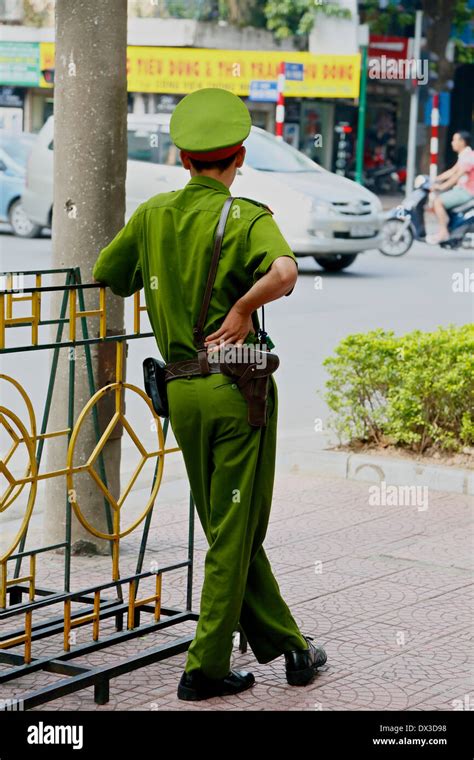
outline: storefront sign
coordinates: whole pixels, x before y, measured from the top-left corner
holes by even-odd
[[[416,78],[420,78],[416,68],[421,66],[420,62],[414,61],[408,58],[408,38],[395,36],[375,35],[371,34],[368,51],[368,74],[370,79],[376,79],[384,81],[405,81]]]
[[[278,95],[277,86],[277,82],[257,80],[252,80],[250,83],[250,89],[249,98],[251,101],[268,102],[277,102]]]
[[[281,61],[303,67],[303,79],[286,79],[285,97],[308,97],[357,98],[359,94],[360,55],[315,55],[303,52],[253,51],[130,46],[127,51],[128,92],[175,94],[185,94],[204,87],[221,87],[229,90],[240,96],[249,96],[251,81],[277,81]],[[41,43],[41,57],[40,70],[54,67],[54,43]],[[49,86],[42,79],[41,86]],[[293,72],[302,70],[293,68]]]
[[[41,72],[42,71],[55,70],[55,47],[54,43],[40,43],[40,87],[52,87],[50,83],[46,82]]]
[[[304,78],[304,65],[301,63],[285,63],[285,78],[288,80],[293,80],[302,81]]]
[[[39,67],[40,52],[38,43],[22,42],[6,42],[2,41],[0,44],[0,85],[20,85],[25,87],[32,86],[38,86],[40,74]]]
[[[10,86],[0,86],[0,106],[18,107],[22,108],[24,104],[24,90],[20,88],[14,88]]]
[[[276,81],[283,54],[279,52],[144,47],[129,47],[128,52],[128,87],[130,91],[141,92],[186,93],[205,87],[222,87],[242,96],[249,96],[251,80],[262,80]],[[291,58],[291,63],[301,63],[304,67],[304,80],[287,80],[284,93],[286,97],[358,97],[360,68],[359,55],[341,56],[317,56],[307,53],[287,53]]]

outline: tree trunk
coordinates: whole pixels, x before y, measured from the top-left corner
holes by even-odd
[[[127,89],[126,80],[127,0],[57,0],[56,8],[53,254],[53,268],[79,266],[83,282],[92,282],[91,271],[99,252],[124,225],[125,203]],[[46,544],[64,541],[66,512],[66,485],[64,476],[47,480],[44,540]],[[93,526],[107,532],[103,495],[87,472],[74,477],[74,486],[81,511]],[[69,349],[61,349],[48,431],[67,428]],[[94,536],[83,528],[73,515],[72,544],[74,553],[106,553],[109,549],[108,542]],[[90,397],[84,349],[78,346],[75,353],[76,371],[74,422]],[[114,437],[103,449],[107,477],[111,493],[117,497],[120,485],[120,437]],[[124,326],[124,301],[107,291],[107,327],[109,334],[122,333]],[[74,465],[85,463],[96,442],[91,415],[88,415],[79,438]],[[47,441],[47,471],[65,468],[67,438],[63,436]],[[86,309],[98,309],[98,290],[84,291]],[[99,377],[99,352],[97,346],[91,348],[96,388]],[[89,336],[97,336],[99,327],[97,318],[88,318]],[[58,317],[62,294],[53,300],[52,313]],[[83,337],[77,320],[77,339]],[[65,282],[62,275],[56,279],[56,285]],[[63,339],[68,340],[67,323]]]
[[[437,92],[446,91],[448,82],[454,78],[454,63],[446,59],[446,50],[451,34],[454,12],[454,5],[453,0],[423,0],[423,9],[425,16],[425,27],[426,45],[435,63],[437,78],[430,80],[430,86]],[[426,134],[421,159],[421,170],[424,174],[429,172],[430,150],[430,126],[426,126]],[[439,127],[439,173],[445,169],[444,162],[446,149],[447,127]]]
[[[249,23],[249,17],[250,7],[252,3],[247,0],[228,0],[228,19],[230,24],[241,26]]]

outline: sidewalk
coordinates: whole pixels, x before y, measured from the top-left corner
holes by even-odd
[[[430,491],[428,509],[422,510],[414,506],[371,506],[369,499],[371,484],[326,477],[287,474],[277,477],[273,510],[265,545],[282,592],[303,632],[313,636],[327,648],[328,661],[308,687],[291,687],[286,683],[283,658],[259,666],[250,650],[241,654],[236,638],[232,667],[251,670],[256,676],[256,685],[240,695],[192,703],[177,700],[176,689],[187,655],[183,654],[110,681],[110,702],[103,706],[95,705],[91,688],[40,706],[38,710],[280,710],[450,710],[472,703],[472,617],[474,590],[472,582],[472,500],[463,495]],[[153,559],[161,564],[186,558],[187,498],[177,482],[174,494],[161,493],[157,507],[159,517],[151,534],[144,569]],[[189,622],[108,650],[99,651],[79,662],[97,665],[126,658],[133,653],[194,631],[195,623]],[[110,579],[110,558],[74,557],[73,588]],[[1,688],[0,697],[18,696],[62,677],[40,672]],[[184,607],[185,573],[177,571],[163,577],[163,603]],[[193,609],[198,611],[206,543],[197,520]],[[49,554],[39,566],[40,583],[51,584],[61,571],[62,559]],[[121,576],[134,566],[139,540],[132,535],[122,543]],[[59,636],[54,643],[34,642],[33,657],[45,649],[62,651]],[[90,625],[77,630],[78,644],[91,639]]]

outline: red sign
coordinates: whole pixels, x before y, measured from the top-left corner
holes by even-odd
[[[370,58],[379,57],[383,55],[396,60],[408,58],[408,38],[404,37],[377,35],[370,34],[368,54]]]

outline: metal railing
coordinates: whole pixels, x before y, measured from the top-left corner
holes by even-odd
[[[15,273],[0,273],[0,281],[5,287],[0,293],[0,356],[11,357],[30,351],[52,351],[51,366],[39,431],[34,406],[23,385],[12,375],[0,374],[0,380],[18,393],[26,408],[25,420],[4,405],[0,404],[0,425],[12,443],[0,462],[0,480],[6,481],[6,488],[0,496],[0,519],[17,500],[25,488],[30,488],[18,531],[0,554],[0,664],[12,667],[0,670],[0,685],[18,680],[21,676],[40,670],[65,674],[67,678],[21,697],[25,709],[94,684],[96,702],[108,702],[110,679],[151,662],[160,660],[186,650],[193,637],[188,635],[134,656],[125,661],[96,668],[74,665],[71,660],[162,628],[199,618],[191,609],[194,535],[194,504],[190,495],[186,559],[148,572],[142,570],[154,507],[162,479],[165,456],[180,450],[176,447],[166,448],[168,420],[162,424],[145,392],[137,386],[124,381],[124,350],[126,341],[152,336],[153,332],[141,332],[141,313],[147,309],[140,302],[140,291],[134,294],[134,333],[110,335],[107,328],[107,288],[98,284],[82,284],[79,267],[23,272],[21,287],[16,286]],[[111,558],[111,580],[71,592],[72,521],[73,514],[89,534],[109,542]],[[49,545],[25,548],[40,481],[59,477],[66,478],[64,540]],[[114,498],[107,485],[103,449],[117,424],[124,427],[140,454],[140,459],[127,485],[118,498]],[[60,352],[68,349],[68,419],[66,428],[50,431],[48,427]],[[103,496],[106,529],[100,530],[91,524],[77,498],[75,476],[88,472]],[[138,396],[148,408],[157,434],[156,446],[148,450],[124,413],[124,391]],[[122,525],[122,508],[146,462],[155,459],[155,467],[149,496],[139,515],[127,526]],[[187,568],[186,610],[163,607],[161,599],[163,573]],[[95,387],[91,350],[93,344],[115,343],[115,379],[99,389]],[[63,551],[64,570],[61,588],[40,588],[37,583],[37,562],[46,552]],[[75,348],[84,347],[90,398],[75,420],[74,409],[76,378]],[[120,578],[120,541],[142,526],[134,574]],[[44,443],[55,436],[65,439],[64,467],[46,473],[42,468]],[[85,462],[75,464],[77,439],[90,414],[96,443]],[[59,316],[49,319],[43,319],[43,295],[61,292]],[[36,642],[62,634],[63,648],[48,656],[35,651]],[[113,399],[113,414],[102,431],[99,422],[98,405],[109,393]],[[71,646],[71,629],[92,625],[92,642]],[[20,478],[10,465],[19,448],[24,446],[27,459],[26,471]],[[23,345],[8,345],[13,329],[30,327],[30,341]],[[138,599],[140,580],[156,576],[153,594]],[[85,309],[85,290],[98,290],[98,309]],[[57,326],[53,342],[40,342],[40,327]],[[101,629],[102,620],[115,617],[115,631],[104,633]],[[64,275],[63,285],[43,285],[44,277]],[[91,318],[98,319],[98,337],[90,337],[87,322]],[[16,312],[19,303],[32,305],[30,313],[19,316]],[[116,599],[102,599],[100,595],[108,588],[116,591]],[[152,622],[140,623],[140,612],[149,614]],[[24,287],[24,277],[34,280],[32,287]],[[62,615],[53,614],[52,608],[59,603]],[[22,573],[23,560],[28,560],[28,571]],[[81,603],[81,610],[72,610],[72,603]]]

